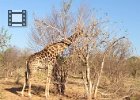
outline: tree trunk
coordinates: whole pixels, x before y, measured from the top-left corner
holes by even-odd
[[[98,77],[97,83],[95,89],[94,95],[94,99],[98,98],[97,97],[98,88],[102,74],[104,65],[105,55],[104,57],[101,65],[101,69]]]
[[[55,83],[54,84],[54,85],[56,89],[56,93],[59,93],[60,95],[64,95],[65,91],[66,82],[67,76],[67,71],[63,68],[61,67],[64,67],[58,64],[56,64],[53,70],[53,79]]]
[[[87,55],[86,58],[86,73],[84,78],[84,73],[83,75],[84,83],[86,92],[87,100],[92,100],[92,86],[93,88],[91,79],[90,74],[90,68],[88,60],[89,60],[89,55]]]

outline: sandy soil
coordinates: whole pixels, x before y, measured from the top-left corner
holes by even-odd
[[[23,82],[21,82],[18,84],[16,84],[14,80],[10,79],[12,80],[7,79],[9,80],[1,79],[0,82],[0,100],[46,100],[45,95],[44,97],[44,93],[45,89],[44,88],[45,84],[39,84],[37,83],[33,84],[32,89],[32,98],[30,99],[27,94],[27,89],[25,92],[25,96],[23,97],[21,96],[20,91],[22,90],[22,86]],[[50,96],[49,100],[85,100],[84,93],[84,88],[81,86],[77,84],[76,86],[75,83],[72,83],[67,85],[68,88],[67,88],[64,96],[59,95],[54,93],[52,86],[51,87]]]

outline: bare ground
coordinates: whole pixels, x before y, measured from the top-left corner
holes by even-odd
[[[6,79],[1,79],[0,82],[0,100],[46,100],[44,93],[45,89],[45,84],[33,82],[36,84],[33,84],[32,89],[32,98],[30,99],[27,94],[27,90],[25,90],[25,95],[23,98],[20,93],[22,89],[23,83],[23,81],[18,84],[16,84],[14,80],[10,79],[4,80]],[[68,84],[68,85],[64,96],[56,94],[54,92],[53,86],[51,85],[50,93],[50,97],[49,100],[85,100],[84,93],[84,88],[80,85],[75,85],[75,83],[72,83]]]
[[[31,99],[29,98],[27,92],[27,88],[25,91],[25,95],[23,98],[20,93],[22,89],[23,84],[23,80],[20,80],[19,84],[16,84],[14,79],[10,79],[4,80],[6,79],[0,79],[0,100],[46,100],[44,93],[45,91],[45,82],[40,82],[34,81],[32,87],[32,97]],[[86,100],[84,90],[84,86],[82,85],[82,81],[78,79],[70,79],[69,83],[67,83],[65,94],[66,95],[59,95],[55,93],[55,89],[54,88],[52,83],[51,85],[50,92],[50,96],[49,100]],[[131,99],[129,100],[140,100],[140,80],[139,78],[137,79],[130,79],[123,83],[127,83],[125,84],[124,85],[125,91],[119,91],[118,94],[122,94],[122,98],[124,93],[124,96],[131,96]],[[106,99],[109,100],[124,100],[121,98],[122,99],[117,99],[115,98],[113,99]],[[128,89],[130,91],[132,95],[127,94]],[[106,100],[104,99],[99,99],[102,100]]]

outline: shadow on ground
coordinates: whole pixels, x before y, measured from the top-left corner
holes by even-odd
[[[19,96],[21,95],[22,87],[23,87],[23,84],[21,83],[16,84],[16,83],[13,82],[4,82],[0,84],[4,84],[7,85],[8,87],[3,90],[9,91],[7,91],[17,95]],[[42,96],[44,97],[45,96],[44,94],[45,94],[45,86],[38,85],[37,87],[36,85],[32,85],[31,91],[32,90],[32,94],[37,95],[37,96],[42,97]],[[28,93],[28,86],[27,85],[24,92],[24,94],[27,94]],[[53,93],[54,94],[54,90],[51,90],[50,93]],[[9,89],[8,87],[10,87]],[[8,85],[9,85],[9,86]]]
[[[21,88],[13,87],[12,88],[8,88],[4,89],[6,90],[17,95],[21,95],[18,93],[20,92],[22,88],[20,87]]]
[[[32,86],[32,94],[40,96],[44,93],[45,90],[43,86]],[[6,88],[5,90],[20,96],[21,94],[20,93],[22,89],[22,86],[18,87],[20,86],[14,86],[10,88]],[[25,95],[28,91],[28,86],[27,86],[24,92],[25,92]]]
[[[21,92],[23,85],[24,84],[20,83],[16,84],[13,80],[12,82],[10,81],[4,81],[0,83],[0,84],[4,84],[6,87],[3,88],[4,90],[9,92],[18,96],[21,96]],[[73,93],[66,92],[66,94],[62,96],[56,93],[55,89],[53,88],[51,88],[50,92],[53,98],[54,97],[58,98],[57,97],[59,98],[60,96],[63,100],[63,98],[67,99],[78,100],[85,100],[85,97],[82,97],[81,95]],[[41,97],[42,98],[43,97],[44,99],[45,95],[45,84],[44,86],[42,85],[34,85],[33,83],[32,88],[32,94],[40,98]],[[25,97],[29,97],[28,96],[28,86],[26,86],[25,93]],[[25,99],[27,98],[23,98]]]

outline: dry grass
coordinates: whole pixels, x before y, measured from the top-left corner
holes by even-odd
[[[60,95],[56,94],[52,83],[51,85],[50,94],[50,99],[48,100],[86,100],[85,95],[85,93],[83,83],[81,79],[79,79],[69,78],[66,87],[65,95]],[[23,80],[24,79],[20,80],[19,84],[15,84],[15,80],[14,79],[10,79],[6,80],[2,79],[0,81],[0,100],[29,100],[28,96],[27,95],[27,89],[25,92],[25,96],[23,97],[21,97],[20,92],[22,88]],[[128,78],[124,80],[123,81],[124,85],[120,91],[118,91],[117,95],[115,95],[114,99],[107,99],[110,100],[122,100],[121,98],[125,96],[131,96],[131,100],[140,100],[140,78],[132,79],[133,78]],[[32,93],[33,95],[32,100],[45,100],[44,92],[45,90],[45,81],[37,82],[36,80],[33,84],[32,89]],[[100,98],[100,99],[97,100],[105,100]],[[117,97],[119,98],[116,98]]]
[[[16,85],[15,80],[11,79],[5,80],[6,79],[1,79],[0,82],[0,100],[27,100],[29,99],[27,93],[27,89],[25,92],[25,97],[21,97],[20,92],[22,88],[23,80],[24,79],[20,80],[19,84],[17,84]],[[64,96],[56,94],[55,95],[55,91],[53,87],[53,84],[51,84],[50,95],[50,100],[85,100],[83,93],[84,95],[84,89],[82,85],[79,85],[74,82],[74,83],[71,82],[67,84],[67,86],[66,91]],[[32,94],[33,94],[32,100],[45,100],[44,92],[45,90],[45,81],[40,82],[34,81],[36,82],[33,82],[32,90]]]

